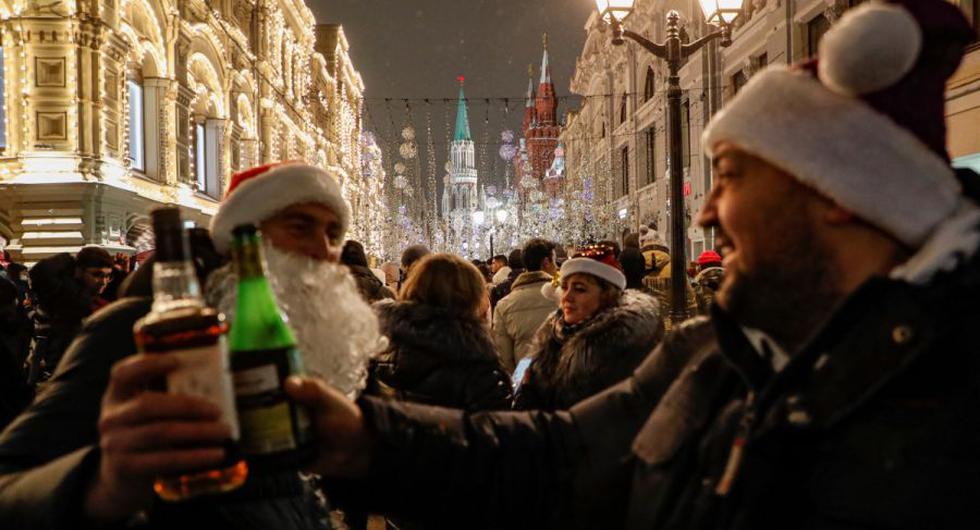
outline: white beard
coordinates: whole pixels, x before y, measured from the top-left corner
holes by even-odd
[[[365,386],[368,362],[376,353],[385,350],[387,339],[380,334],[378,321],[372,309],[361,297],[354,281],[346,267],[328,262],[323,262],[281,251],[264,241],[263,250],[271,286],[279,304],[296,336],[307,373],[318,377],[354,399]],[[237,278],[232,266],[228,265],[216,271],[208,278],[206,295],[209,302],[225,314],[233,324],[236,304]]]

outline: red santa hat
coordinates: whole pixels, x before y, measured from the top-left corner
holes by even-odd
[[[217,213],[211,220],[210,231],[216,250],[225,255],[230,251],[233,229],[237,226],[249,223],[258,224],[287,207],[296,204],[315,202],[325,205],[337,215],[345,232],[348,226],[350,214],[348,204],[342,196],[338,180],[335,176],[322,169],[299,162],[278,162],[253,168],[234,174]]]
[[[697,260],[698,265],[703,266],[714,263],[720,264],[722,260],[721,256],[717,252],[713,250],[707,250],[700,254]]]
[[[574,274],[587,273],[602,279],[614,285],[620,289],[625,289],[627,282],[625,276],[612,248],[604,245],[596,245],[582,248],[570,259],[564,262],[560,270],[561,278],[567,278]]]
[[[958,8],[943,0],[894,0],[887,2],[869,2],[849,10],[821,41],[818,60],[793,68],[773,66],[757,74],[710,122],[701,141],[710,157],[720,142],[726,141],[773,164],[860,217],[912,247],[918,247],[942,221],[953,214],[961,199],[961,188],[951,168],[945,146],[944,90],[946,81],[956,69],[973,31]]]

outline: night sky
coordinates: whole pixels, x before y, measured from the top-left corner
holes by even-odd
[[[472,130],[482,183],[502,183],[502,161],[496,156],[501,131],[508,126],[516,130],[520,124],[529,62],[535,65],[535,85],[542,55],[542,33],[548,32],[552,74],[558,96],[569,95],[569,80],[585,38],[584,24],[596,4],[591,0],[306,0],[319,23],[341,23],[350,43],[352,60],[364,78],[368,103],[366,127],[374,130],[381,141],[389,171],[396,157],[398,134],[408,121],[417,129],[420,153],[419,172],[428,176],[426,122],[431,118],[439,181],[443,178],[447,130],[455,119],[455,103],[443,101],[457,96],[457,75],[464,75]],[[577,107],[577,101],[563,99],[558,112],[563,115],[568,106]],[[408,112],[403,98],[411,98]],[[511,98],[508,106],[500,98]]]

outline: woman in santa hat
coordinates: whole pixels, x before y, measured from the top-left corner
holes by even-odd
[[[536,334],[530,356],[530,364],[518,388],[514,407],[518,409],[564,409],[627,377],[647,354],[659,343],[665,331],[656,299],[639,291],[625,290],[626,279],[611,247],[602,244],[581,249],[560,268],[560,286],[556,292],[560,299],[560,308],[546,319]]]

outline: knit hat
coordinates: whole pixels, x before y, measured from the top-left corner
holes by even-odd
[[[737,96],[712,119],[701,138],[705,151],[712,157],[719,142],[727,141],[785,170],[801,182],[908,245],[918,248],[940,222],[953,214],[961,198],[961,188],[951,168],[945,147],[944,84],[956,69],[973,32],[958,8],[943,0],[893,0],[889,2],[869,2],[849,10],[821,39],[819,60],[793,68],[772,66],[753,77]]]
[[[713,263],[722,263],[722,258],[716,251],[712,250],[707,250],[702,253],[697,259],[698,265],[702,266]]]
[[[297,162],[278,162],[249,169],[232,175],[228,189],[216,215],[211,220],[210,231],[216,250],[223,255],[230,251],[233,229],[237,226],[249,223],[258,224],[291,205],[314,202],[323,204],[332,210],[340,220],[343,233],[348,228],[350,214],[348,205],[342,196],[337,177],[319,168]]]
[[[612,248],[602,245],[596,245],[580,249],[574,257],[564,262],[560,270],[561,278],[567,278],[574,274],[587,273],[607,281],[622,290],[626,287],[626,278]]]

